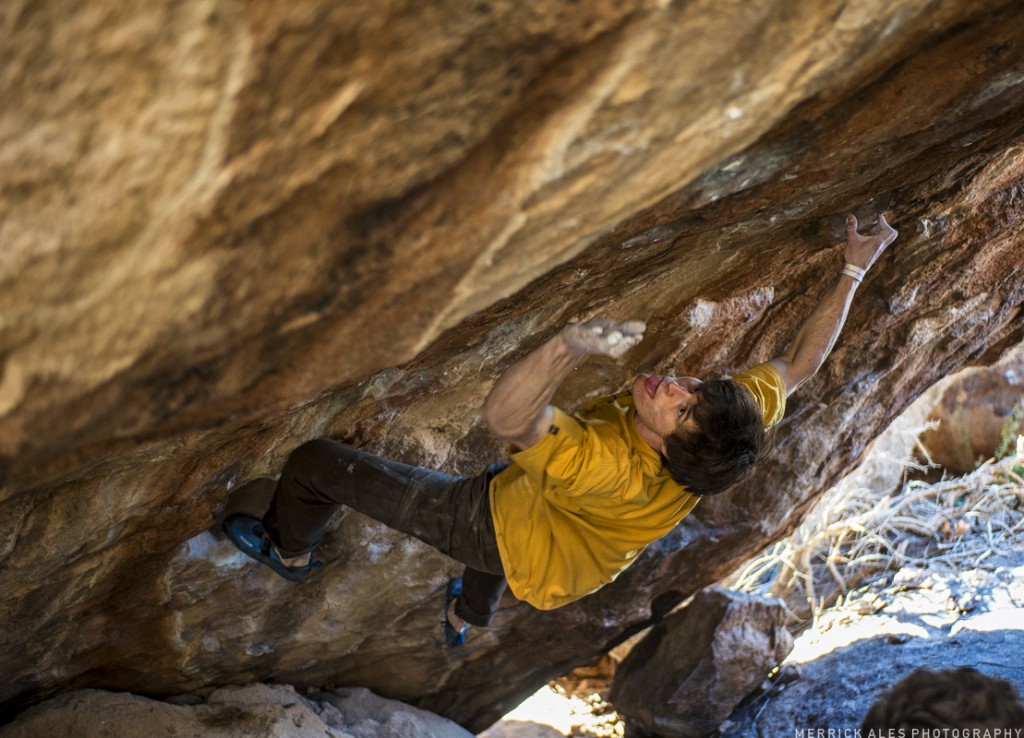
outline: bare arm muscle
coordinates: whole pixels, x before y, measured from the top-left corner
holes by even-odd
[[[844,324],[859,281],[844,270],[838,281],[816,306],[801,327],[787,351],[769,362],[780,372],[786,386],[787,394],[791,393],[818,370],[834,346]],[[886,221],[884,215],[880,216],[878,233],[868,236],[862,236],[857,232],[857,219],[850,214],[847,221],[847,243],[845,251],[846,262],[859,270],[866,271],[898,234]]]
[[[553,413],[550,402],[555,390],[581,359],[590,354],[602,354],[617,358],[641,340],[645,327],[641,322],[629,322],[621,323],[606,319],[594,319],[583,324],[566,326],[562,331],[506,370],[495,384],[484,403],[483,416],[486,423],[496,435],[513,443],[521,449],[528,448],[541,440],[552,422]]]

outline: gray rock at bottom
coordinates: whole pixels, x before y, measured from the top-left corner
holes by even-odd
[[[664,619],[633,649],[617,670],[611,694],[611,701],[637,731],[668,738],[695,738],[711,734],[745,696],[758,687],[791,650],[793,641],[785,626],[785,612],[780,602],[723,589],[715,588],[701,591],[688,606]]]
[[[1021,695],[1024,690],[1024,547],[1007,553],[990,556],[979,566],[962,571],[934,562],[926,569],[906,567],[889,580],[874,582],[865,592],[847,600],[847,608],[835,607],[822,616],[818,627],[801,634],[787,662],[798,667],[798,679],[778,683],[731,715],[721,734],[727,737],[812,735],[853,735],[876,700],[895,684],[921,666],[935,671],[970,666],[986,675],[1009,681]],[[861,600],[885,606],[866,608],[870,614],[862,615],[856,603]]]
[[[307,697],[300,696],[291,687],[257,684],[215,690],[207,699],[196,704],[172,704],[125,693],[114,693],[97,690],[80,690],[62,695],[33,708],[0,730],[1,738],[51,738],[58,735],[70,738],[150,738],[155,735],[196,738],[419,738],[473,738],[471,734],[456,724],[429,712],[377,696],[368,690],[359,688],[323,692]]]

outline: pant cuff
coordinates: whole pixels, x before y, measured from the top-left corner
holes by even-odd
[[[454,610],[456,615],[466,622],[479,627],[488,627],[493,618],[495,611],[490,611],[482,613],[469,607],[465,602],[463,598],[459,597],[456,601]]]

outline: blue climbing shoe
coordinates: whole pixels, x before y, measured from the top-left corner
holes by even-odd
[[[449,622],[448,613],[451,604],[456,598],[462,594],[462,579],[460,577],[451,580],[448,584],[445,603],[443,614],[443,626],[446,645],[450,648],[457,648],[465,644],[466,640],[466,636],[470,628],[468,624],[461,630],[456,630],[454,626]]]
[[[298,567],[289,567],[282,562],[275,550],[269,535],[263,527],[260,520],[242,513],[236,513],[227,517],[222,524],[222,528],[237,548],[250,557],[267,566],[284,578],[296,582],[304,581],[313,569],[322,566],[321,562],[311,560],[308,564]]]

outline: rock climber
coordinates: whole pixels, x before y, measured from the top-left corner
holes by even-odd
[[[426,543],[465,565],[463,576],[449,583],[442,624],[448,646],[461,646],[471,625],[488,626],[505,590],[541,610],[560,607],[597,590],[625,570],[649,544],[670,531],[704,495],[718,494],[749,477],[771,446],[769,428],[783,417],[787,395],[817,371],[836,341],[862,276],[898,234],[881,216],[876,233],[862,236],[852,215],[847,219],[846,263],[836,281],[806,319],[785,354],[726,379],[703,381],[693,377],[640,374],[626,391],[589,403],[571,415],[550,404],[554,391],[578,362],[591,353],[617,358],[641,341],[646,325],[600,318],[568,326],[506,370],[497,381],[485,401],[482,417],[493,432],[516,447],[508,463],[493,465],[475,477],[453,476],[388,460],[334,440],[316,439],[299,446],[287,459],[263,520],[242,514],[229,515],[222,526],[239,549],[291,581],[303,581],[318,564],[311,556],[338,505],[345,505]]]

